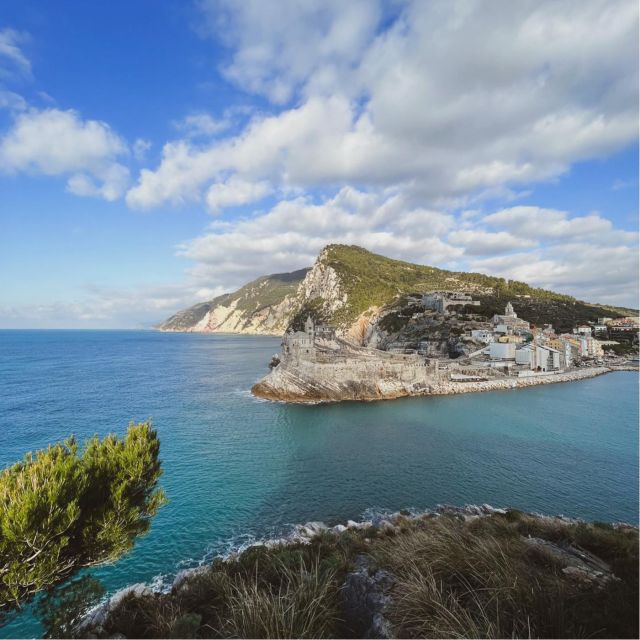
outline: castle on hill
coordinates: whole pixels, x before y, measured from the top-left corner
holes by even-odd
[[[297,359],[314,360],[316,353],[316,340],[330,341],[334,341],[336,336],[334,328],[326,324],[316,324],[312,318],[308,316],[304,326],[304,331],[294,331],[291,329],[285,333],[282,344],[282,352],[285,357],[289,357]]]

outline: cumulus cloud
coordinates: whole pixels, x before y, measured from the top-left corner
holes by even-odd
[[[99,195],[110,201],[119,198],[125,191],[129,181],[129,172],[126,166],[118,162],[117,158],[128,153],[127,145],[106,123],[94,120],[83,120],[77,112],[72,110],[47,109],[43,110],[30,109],[17,116],[12,127],[0,140],[0,170],[6,173],[28,172],[49,175],[70,175],[67,185],[68,190],[77,195]]]
[[[451,243],[464,247],[466,255],[481,255],[494,254],[500,252],[509,252],[515,249],[535,245],[535,242],[525,237],[518,237],[504,231],[494,233],[481,230],[463,229],[451,232],[448,237]]]
[[[637,236],[634,244],[611,246],[599,246],[584,242],[577,242],[562,247],[481,259],[471,262],[470,266],[473,270],[527,282],[532,285],[572,294],[578,298],[595,302],[626,305],[638,309],[638,263]]]
[[[382,14],[379,0],[330,0],[299,2],[295,0],[281,0],[274,11],[274,5],[258,0],[239,2],[231,0],[203,0],[200,5],[211,33],[233,48],[232,60],[222,68],[225,76],[247,91],[265,95],[274,103],[281,104],[289,101],[300,87],[307,84],[310,78],[333,88],[338,77],[359,61],[373,38]]]
[[[166,144],[159,167],[144,170],[126,199],[132,207],[151,207],[164,203],[201,202],[204,192],[227,171],[252,182],[270,180],[274,189],[291,186],[302,189],[357,184],[373,188],[399,188],[432,205],[451,203],[558,176],[579,160],[609,153],[637,138],[637,3],[629,1],[614,3],[596,0],[587,5],[576,0],[561,3],[543,2],[494,3],[489,10],[485,2],[408,2],[398,5],[398,13],[381,22],[381,10],[375,2],[293,2],[277,13],[264,2],[204,2],[200,4],[213,29],[222,30],[233,53],[224,73],[246,90],[263,94],[278,107],[275,113],[255,116],[237,135],[200,147],[186,139]]]
[[[458,270],[473,270],[520,280],[594,301],[634,304],[637,288],[638,234],[593,222],[594,215],[570,216],[565,212],[554,211],[553,216],[570,221],[570,230],[561,242],[550,241],[545,235],[512,233],[513,221],[501,211],[486,217],[474,212],[459,215],[413,206],[402,192],[376,193],[345,187],[334,196],[319,202],[305,196],[280,201],[263,214],[231,221],[216,220],[205,234],[179,245],[179,254],[194,261],[188,277],[199,286],[212,286],[232,289],[261,274],[297,269],[311,264],[322,247],[331,242],[357,244],[384,255],[418,263]],[[595,269],[593,259],[608,260],[607,264]],[[593,230],[592,235],[578,233],[580,227]],[[491,230],[486,229],[486,219],[492,219]]]
[[[484,217],[483,221],[489,225],[503,227],[524,238],[547,239],[551,240],[589,236],[600,237],[613,229],[613,225],[610,221],[596,214],[577,217],[570,219],[567,212],[533,206],[518,206],[502,210]]]
[[[265,181],[254,183],[239,179],[234,176],[223,182],[217,183],[211,186],[207,193],[206,199],[209,209],[213,212],[217,212],[227,207],[241,205],[254,202],[262,199],[272,191],[269,182]]]
[[[453,218],[446,214],[407,206],[401,195],[380,196],[345,187],[333,197],[319,203],[303,196],[279,202],[262,216],[244,218],[233,222],[214,223],[208,233],[180,245],[179,253],[195,262],[191,274],[198,282],[218,285],[237,286],[258,275],[310,266],[323,246],[334,241],[361,245],[386,255],[431,264],[449,263],[462,255],[464,251],[447,243],[440,238],[441,233],[454,223]]]

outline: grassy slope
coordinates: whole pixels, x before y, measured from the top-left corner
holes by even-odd
[[[454,272],[392,259],[375,254],[356,246],[330,245],[326,250],[325,263],[339,274],[343,287],[349,298],[349,304],[339,311],[334,321],[347,324],[351,322],[370,307],[388,305],[400,294],[419,293],[431,290],[446,290],[472,292],[483,303],[482,308],[473,312],[488,315],[498,312],[502,313],[507,301],[512,300],[515,307],[524,310],[518,315],[535,323],[554,322],[559,314],[562,325],[591,320],[604,315],[615,317],[638,313],[630,309],[597,305],[578,301],[571,296],[533,287],[521,282],[476,273]]]
[[[121,633],[128,637],[265,637],[362,637],[368,623],[353,619],[343,605],[343,583],[359,557],[367,557],[370,572],[383,568],[394,577],[390,604],[385,612],[395,637],[638,637],[638,529],[617,529],[601,524],[569,524],[510,511],[468,522],[457,516],[425,517],[416,520],[398,517],[393,528],[350,529],[343,533],[322,532],[308,544],[295,543],[273,547],[252,547],[229,562],[217,560],[168,594],[124,598],[104,627],[101,638]],[[524,541],[528,535],[558,544],[577,546],[607,562],[617,578],[601,583],[565,573],[565,561]]]
[[[202,319],[206,313],[217,306],[226,306],[234,300],[239,299],[237,308],[250,314],[258,311],[268,306],[277,305],[288,295],[295,294],[298,286],[308,271],[308,268],[292,272],[263,276],[245,285],[233,293],[224,294],[206,302],[197,304],[184,310],[180,311],[158,326],[159,329],[168,330],[183,330],[192,327]]]
[[[440,289],[469,292],[482,302],[482,307],[472,311],[489,316],[503,311],[507,301],[512,301],[520,316],[536,324],[552,323],[562,330],[569,330],[577,323],[593,320],[601,316],[619,317],[638,313],[631,309],[586,303],[567,295],[529,286],[525,283],[476,273],[455,272],[396,260],[372,253],[360,247],[336,244],[327,246],[322,255],[324,263],[334,269],[340,277],[343,289],[348,295],[348,304],[330,317],[322,314],[322,299],[307,301],[292,318],[292,327],[300,328],[308,312],[322,320],[346,326],[372,306],[380,307],[390,304],[400,295]],[[193,326],[211,309],[218,305],[226,305],[239,298],[238,309],[251,314],[267,306],[278,304],[285,296],[295,294],[298,286],[308,271],[304,269],[295,272],[261,277],[249,283],[234,293],[222,295],[208,302],[199,304],[179,312],[157,327],[161,329],[183,330]]]

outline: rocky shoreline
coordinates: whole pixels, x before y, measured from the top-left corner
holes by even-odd
[[[295,403],[337,402],[347,400],[371,401],[413,396],[451,395],[523,388],[537,385],[576,381],[601,375],[617,370],[605,366],[574,369],[566,372],[544,376],[535,376],[524,378],[507,377],[481,381],[453,381],[443,377],[434,378],[425,384],[406,383],[400,378],[389,379],[370,377],[358,379],[345,377],[340,374],[332,376],[331,365],[317,365],[313,368],[296,370],[280,366],[270,374],[254,385],[251,390],[252,394],[263,399]],[[319,367],[327,368],[318,376]]]
[[[534,554],[532,558],[542,558],[542,567],[555,566],[558,577],[569,584],[592,590],[596,595],[619,579],[608,561],[575,543],[577,539],[589,547],[601,549],[605,533],[613,540],[637,536],[637,527],[622,523],[610,525],[591,524],[579,519],[497,508],[485,504],[460,507],[441,505],[432,510],[409,512],[379,513],[365,520],[329,526],[321,522],[310,522],[295,527],[291,534],[283,538],[260,541],[201,566],[178,572],[170,586],[160,589],[141,583],[122,589],[90,611],[73,627],[71,636],[87,638],[168,637],[200,637],[203,622],[201,614],[188,611],[175,620],[181,635],[162,634],[134,635],[126,620],[156,607],[162,610],[193,605],[193,596],[230,575],[237,576],[248,567],[249,576],[261,569],[269,574],[272,560],[280,557],[289,562],[292,554],[313,554],[324,548],[342,549],[339,554],[348,553],[345,572],[337,576],[336,595],[340,602],[341,619],[349,624],[350,637],[395,638],[399,630],[394,628],[394,612],[396,593],[402,590],[401,578],[388,568],[382,567],[376,549],[380,544],[395,553],[395,541],[410,540],[412,536],[450,535],[470,537],[462,546],[477,544],[472,540],[489,535],[489,544],[494,544],[495,536],[506,536],[519,546],[517,554]],[[185,629],[185,621],[194,626]]]

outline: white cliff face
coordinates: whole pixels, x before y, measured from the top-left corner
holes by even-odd
[[[299,286],[298,291],[298,296],[302,302],[307,302],[317,298],[323,298],[323,311],[327,314],[332,314],[344,306],[347,302],[347,297],[342,288],[339,276],[334,269],[323,263],[324,251]]]
[[[208,302],[200,303],[179,312],[157,327],[163,331],[173,331],[213,333],[218,332],[275,335],[281,335],[286,329],[300,304],[298,288],[308,270],[304,269],[295,272],[266,276],[249,283],[233,293],[222,295]]]
[[[286,329],[297,304],[295,296],[287,296],[278,304],[266,306],[252,312],[238,308],[239,299],[234,299],[229,305],[218,305],[205,314],[201,321],[188,331],[214,333],[236,333],[258,335],[281,335]]]

